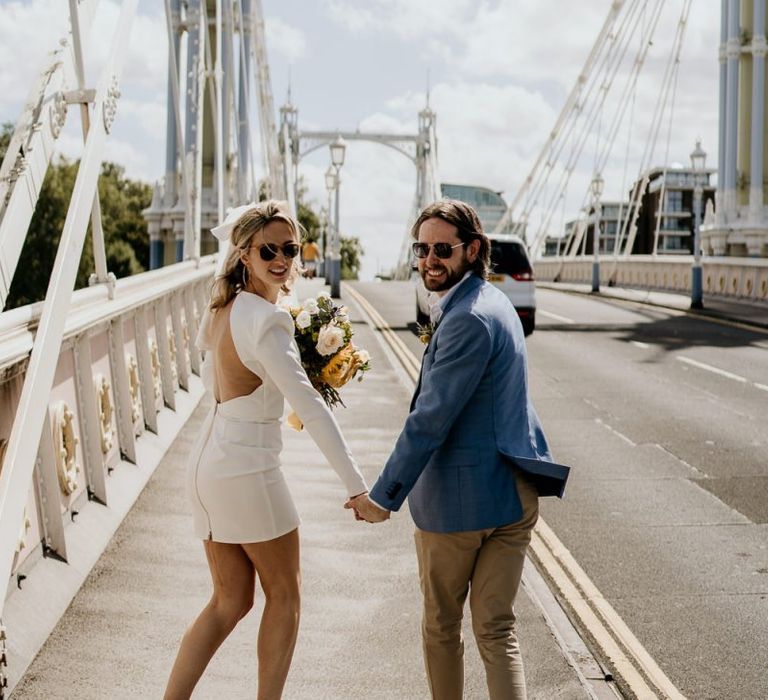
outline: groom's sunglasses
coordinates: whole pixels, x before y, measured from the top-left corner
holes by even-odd
[[[292,259],[297,257],[301,247],[296,243],[287,243],[281,246],[266,244],[259,247],[259,255],[262,260],[268,262],[274,260],[279,252],[282,252],[286,259]]]
[[[435,256],[440,259],[449,259],[453,254],[453,249],[464,245],[463,241],[452,246],[450,243],[439,242],[431,245],[426,243],[418,242],[412,243],[412,251],[415,257],[420,259],[424,259],[428,257],[431,248],[434,252]]]

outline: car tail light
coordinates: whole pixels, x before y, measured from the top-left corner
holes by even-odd
[[[511,275],[514,280],[521,281],[533,281],[534,279],[533,270],[528,270],[526,271],[518,272]]]

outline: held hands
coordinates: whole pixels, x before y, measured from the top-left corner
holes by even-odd
[[[370,523],[382,522],[390,518],[390,511],[382,509],[373,503],[368,497],[367,492],[351,498],[345,503],[344,508],[353,510],[355,515],[355,520],[363,520]]]

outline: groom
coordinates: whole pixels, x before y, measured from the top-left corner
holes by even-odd
[[[358,496],[346,505],[371,523],[389,518],[390,511],[398,511],[407,495],[416,527],[415,539],[424,607],[422,628],[425,663],[431,693],[434,700],[461,700],[463,692],[463,643],[461,631],[464,604],[468,594],[473,628],[486,671],[490,700],[519,700],[526,697],[525,679],[515,628],[514,601],[520,583],[526,550],[538,517],[538,495],[562,495],[569,469],[552,463],[547,442],[528,395],[525,341],[521,325],[513,306],[505,295],[486,281],[490,265],[490,244],[473,209],[460,201],[442,200],[425,207],[412,228],[414,253],[424,285],[439,297],[431,311],[433,333],[424,355],[420,379],[411,403],[411,410],[391,456],[369,495]]]

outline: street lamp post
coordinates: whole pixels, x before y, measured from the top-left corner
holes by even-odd
[[[697,140],[694,150],[690,155],[694,179],[694,199],[693,203],[694,215],[694,233],[691,296],[690,309],[703,309],[702,271],[701,260],[700,226],[703,191],[702,178],[705,172],[706,152],[702,149],[700,140]]]
[[[593,208],[594,212],[593,233],[593,258],[592,281],[592,292],[596,293],[600,291],[600,259],[599,255],[600,241],[601,198],[604,184],[604,180],[600,174],[596,173],[593,178],[591,184],[591,189],[593,196]]]
[[[339,203],[340,178],[339,172],[344,162],[346,148],[346,144],[341,136],[338,136],[330,145],[331,163],[335,171],[335,202],[334,223],[331,254],[332,258],[331,265],[332,269],[331,284],[331,289],[330,293],[333,298],[340,298],[341,260],[340,250]]]
[[[323,207],[322,207],[319,214],[319,223],[321,232],[320,251],[321,251],[320,258],[317,264],[316,276],[325,276],[326,235],[327,237],[328,217],[328,211]]]
[[[333,243],[335,224],[332,211],[332,195],[337,186],[337,174],[333,166],[329,166],[325,174],[325,182],[328,193],[328,234],[327,238],[330,239],[330,246],[332,247]],[[323,250],[325,283],[330,285],[332,280],[332,263],[330,259],[329,251],[327,250],[329,242],[324,235],[323,244]]]

